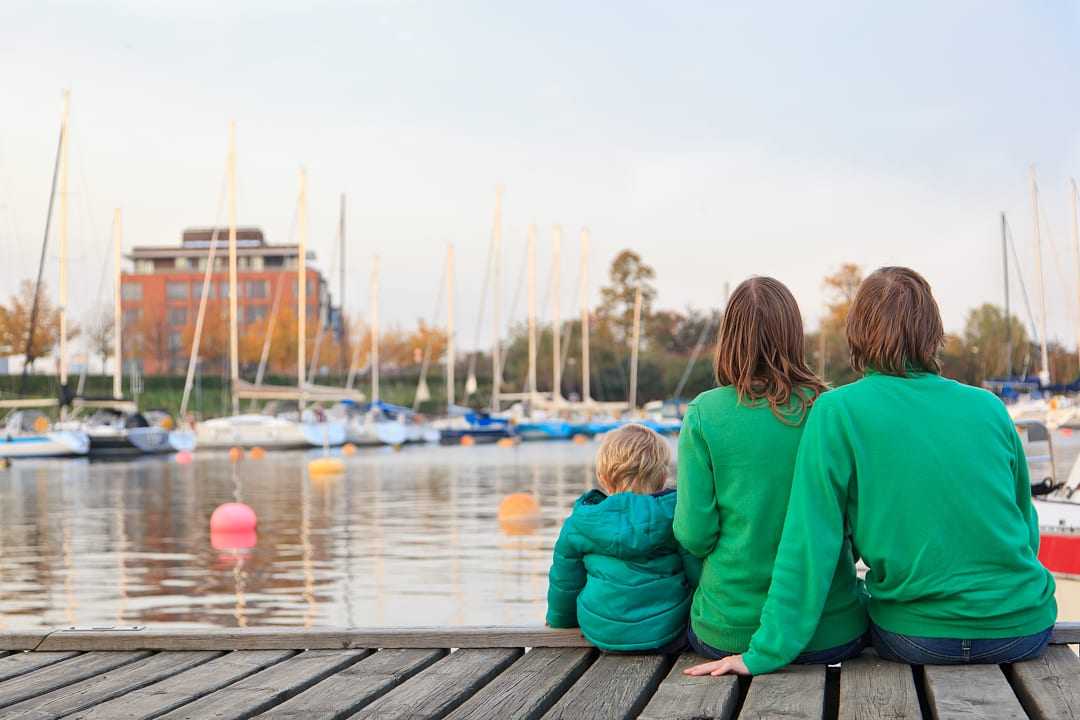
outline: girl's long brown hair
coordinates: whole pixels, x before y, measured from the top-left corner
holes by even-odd
[[[787,424],[800,424],[816,397],[826,389],[826,384],[808,368],[804,358],[802,317],[794,297],[785,285],[771,277],[752,277],[739,285],[731,296],[723,315],[717,341],[714,368],[718,384],[735,387],[740,404],[765,399],[776,417]],[[793,413],[790,406],[793,399],[798,405],[798,413]]]

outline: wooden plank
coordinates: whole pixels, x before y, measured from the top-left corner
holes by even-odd
[[[22,630],[14,631],[0,632],[0,649],[11,651],[23,651],[36,649],[39,643],[51,632],[47,630],[35,631]]]
[[[973,718],[985,718],[989,720],[1026,719],[1027,716],[998,665],[928,666],[924,667],[927,699],[936,720],[969,720]]]
[[[1080,622],[1071,621],[1056,623],[1050,642],[1053,644],[1075,644],[1080,643]]]
[[[151,653],[143,652],[121,653],[104,652],[100,653],[95,652],[81,655],[14,678],[0,683],[0,707],[6,707],[30,698],[38,696],[64,686],[73,684],[147,657]]]
[[[341,719],[355,712],[445,656],[446,650],[391,649],[381,651],[329,677],[289,700],[263,713],[259,718],[279,720]]]
[[[28,673],[58,662],[74,657],[80,653],[73,652],[21,652],[0,658],[0,682]]]
[[[95,706],[73,716],[71,720],[147,720],[168,712],[229,685],[295,655],[295,651],[286,650],[240,651],[229,653],[187,671]]]
[[[1041,658],[1014,664],[1011,668],[1012,686],[1030,716],[1039,720],[1051,720],[1071,718],[1080,718],[1080,658],[1067,646],[1058,645],[1049,647]]]
[[[221,654],[211,651],[196,652],[170,652],[160,653],[127,665],[94,676],[73,684],[64,686],[0,710],[0,718],[20,718],[26,720],[53,720],[113,699],[204,663]]]
[[[922,717],[911,665],[883,660],[871,651],[866,651],[860,657],[843,662],[840,677],[839,720],[914,720]]]
[[[505,718],[532,720],[539,717],[551,707],[558,699],[585,671],[597,654],[594,650],[586,648],[538,648],[530,652],[474,695],[448,716],[449,720],[501,720]]]
[[[522,649],[508,648],[458,650],[389,692],[362,709],[351,717],[383,720],[387,718],[406,718],[413,720],[443,718],[522,655]]]
[[[792,665],[774,673],[753,677],[743,706],[739,716],[740,720],[782,717],[788,719],[821,720],[824,711],[826,668],[820,665]]]
[[[618,720],[635,717],[647,703],[669,668],[667,657],[660,655],[614,655],[604,654],[597,660],[544,717],[565,720],[577,720],[584,718],[599,720]]]
[[[59,630],[42,640],[39,650],[61,651],[204,650],[317,649],[405,648],[428,649],[432,648],[553,647],[590,647],[578,629],[554,629],[531,626],[478,626],[472,627],[350,628],[328,628],[309,630],[301,628],[267,628],[197,630],[164,628],[115,631],[101,630]],[[15,649],[1,644],[0,649]]]
[[[332,674],[354,663],[368,654],[367,650],[308,650],[192,702],[162,716],[163,720],[177,720],[181,718],[189,720],[229,719],[237,720],[254,716],[298,694]]]
[[[739,693],[737,678],[733,676],[713,677],[709,676],[691,677],[682,672],[687,668],[709,660],[695,654],[686,653],[680,656],[640,716],[638,720],[727,720],[732,717],[737,706]]]

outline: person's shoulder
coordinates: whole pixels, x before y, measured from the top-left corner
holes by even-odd
[[[976,408],[988,411],[1003,417],[1008,417],[1008,411],[1000,397],[984,388],[966,384],[953,379],[941,377],[940,381],[945,384],[949,391]]]

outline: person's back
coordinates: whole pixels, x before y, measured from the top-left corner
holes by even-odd
[[[974,618],[983,637],[1006,637],[1040,630],[1054,623],[1053,579],[1037,560],[1038,527],[1022,510],[1030,492],[1022,443],[1001,401],[988,392],[927,372],[911,372],[905,377],[870,372],[859,381],[826,394],[815,408],[816,419],[837,433],[830,444],[850,448],[857,473],[854,492],[850,493],[848,514],[856,546],[870,568],[866,578],[872,618],[890,631],[925,636],[971,636]]]
[[[694,595],[689,642],[699,654],[713,658],[745,651],[757,627],[769,588],[789,500],[793,470],[807,412],[826,386],[807,368],[803,355],[802,323],[796,302],[786,287],[774,279],[755,277],[740,284],[728,302],[717,343],[716,372],[719,387],[701,394],[689,405],[680,434],[678,488],[675,535],[686,549],[704,561],[701,581]],[[801,663],[835,662],[860,650],[867,623],[850,543],[845,543],[837,561],[824,613],[816,633],[805,643]]]
[[[547,624],[553,627],[580,627],[584,636],[602,650],[622,652],[663,651],[677,652],[684,644],[692,592],[701,570],[697,560],[683,551],[671,530],[676,501],[675,489],[663,489],[671,453],[666,443],[653,431],[639,425],[629,425],[607,434],[597,456],[597,476],[602,490],[589,490],[577,500],[556,541],[549,577]]]

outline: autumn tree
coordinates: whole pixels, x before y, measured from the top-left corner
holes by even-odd
[[[849,362],[849,350],[846,338],[846,321],[857,290],[863,279],[862,269],[855,263],[844,263],[832,274],[823,279],[823,288],[825,295],[826,310],[817,332],[807,336],[807,357],[816,361],[811,364],[833,384],[843,384],[856,378]]]
[[[642,298],[641,315],[643,321],[651,316],[656,293],[653,283],[656,276],[655,270],[643,261],[639,254],[630,250],[623,250],[614,259],[609,270],[609,284],[601,288],[601,302],[597,313],[601,324],[610,327],[616,339],[626,342],[631,337],[633,325],[633,313],[636,293],[640,289]]]
[[[88,324],[87,331],[88,351],[99,355],[101,359],[102,373],[112,350],[114,335],[114,317],[113,308],[109,306],[100,306],[94,314]]]
[[[34,283],[25,279],[20,285],[19,292],[11,297],[0,317],[0,346],[10,348],[13,353],[21,354],[27,353],[26,362],[31,368],[36,360],[49,354],[60,340],[60,309],[51,303],[44,282],[39,289],[37,313],[32,340],[26,353],[30,331],[30,325],[35,296]],[[68,340],[78,336],[78,327],[73,323],[68,323]]]

